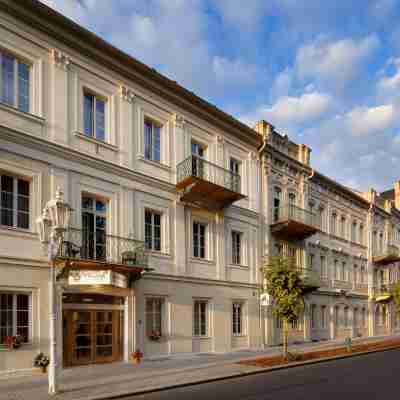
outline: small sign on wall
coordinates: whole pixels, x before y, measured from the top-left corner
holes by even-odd
[[[69,285],[110,285],[122,288],[128,288],[128,281],[126,276],[122,274],[108,270],[70,270],[68,281]]]

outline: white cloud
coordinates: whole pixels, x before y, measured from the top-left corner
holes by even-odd
[[[256,84],[256,80],[257,70],[256,66],[247,64],[240,60],[230,60],[226,58],[218,56],[214,56],[212,62],[212,67],[218,83],[225,84],[235,85],[250,84]]]
[[[349,128],[351,133],[356,136],[363,136],[377,133],[381,133],[385,130],[391,128],[395,123],[397,119],[395,106],[392,104],[379,105],[381,106],[366,108],[368,107],[357,107],[346,114],[345,119],[346,123]]]
[[[325,39],[321,39],[309,44],[303,46],[299,48],[296,56],[296,69],[300,78],[309,77],[317,78],[318,77],[335,85],[343,85],[347,82],[355,77],[362,64],[374,51],[379,45],[379,40],[376,35],[370,35],[361,40],[345,39],[334,42],[329,42]]]
[[[158,36],[154,20],[150,17],[137,14],[133,14],[131,20],[131,31],[134,36],[136,41],[137,41],[146,48],[151,48],[156,45],[158,40]]]
[[[290,68],[286,68],[277,75],[272,85],[271,90],[271,98],[273,99],[278,98],[284,96],[288,96],[293,82],[293,72]]]
[[[377,89],[380,93],[385,94],[397,94],[400,87],[400,58],[390,58],[387,63],[387,67],[392,67],[396,68],[394,74],[389,75],[385,75],[380,78],[377,83]]]

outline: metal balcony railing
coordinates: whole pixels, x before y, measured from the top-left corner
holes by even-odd
[[[58,252],[58,258],[64,258],[85,261],[95,261],[103,263],[116,264],[122,264],[147,268],[148,264],[148,258],[145,252],[145,247],[144,242],[129,238],[106,234],[101,231],[93,232],[93,230],[82,230],[73,228],[69,228],[64,234],[63,241]]]
[[[241,179],[240,175],[203,159],[203,158],[193,155],[180,162],[177,167],[177,182],[178,184],[184,181],[188,178],[193,177],[209,182],[224,188],[233,192],[240,193],[241,189]]]
[[[293,221],[316,228],[317,230],[320,226],[320,222],[317,215],[309,211],[299,207],[293,204],[286,204],[279,207],[273,208],[273,223],[276,223],[288,221]]]
[[[400,251],[398,247],[392,244],[387,244],[380,249],[375,248],[374,247],[372,252],[373,254],[373,260],[375,263],[382,264],[387,264],[393,262],[400,261]]]
[[[376,298],[382,297],[391,296],[395,285],[394,283],[381,283],[383,284],[378,284],[373,287],[373,296]]]

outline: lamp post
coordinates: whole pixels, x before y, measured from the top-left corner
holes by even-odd
[[[58,312],[56,290],[56,267],[55,262],[59,247],[62,242],[64,234],[68,227],[72,210],[69,204],[64,201],[63,194],[60,188],[57,188],[56,197],[47,203],[42,215],[36,220],[39,233],[39,237],[44,249],[47,254],[50,266],[49,298],[50,304],[50,361],[48,378],[49,380],[49,394],[56,394],[58,390],[57,383],[58,358],[57,353],[57,331]]]

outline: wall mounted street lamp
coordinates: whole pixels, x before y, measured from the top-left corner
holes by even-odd
[[[49,380],[49,394],[56,394],[58,390],[57,381],[58,364],[57,347],[57,334],[56,330],[58,325],[58,309],[56,291],[56,269],[55,260],[57,256],[58,250],[63,240],[64,234],[68,228],[70,220],[71,214],[73,210],[69,204],[64,201],[63,194],[60,188],[57,188],[56,197],[47,203],[42,215],[36,221],[39,234],[39,238],[42,244],[44,252],[47,254],[50,265],[50,283],[49,287],[50,313],[50,361],[48,378]]]

